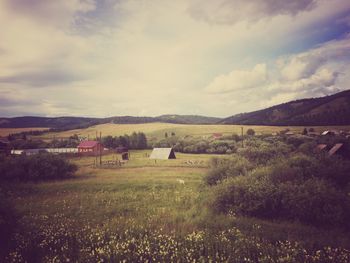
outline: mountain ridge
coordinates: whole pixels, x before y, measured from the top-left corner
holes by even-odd
[[[19,128],[42,127],[61,130],[84,128],[95,125],[107,123],[124,124],[134,124],[143,123],[162,122],[180,124],[225,124],[248,125],[294,126],[303,126],[318,125],[322,126],[333,125],[350,125],[350,90],[345,90],[332,95],[316,98],[308,98],[296,100],[276,105],[263,109],[255,111],[237,114],[226,118],[209,117],[200,115],[189,115],[167,114],[154,117],[140,116],[116,116],[104,118],[80,117],[72,117],[68,116],[56,117],[25,116],[8,118],[4,117],[0,117],[0,128]]]
[[[220,121],[221,124],[231,124],[254,125],[268,125],[285,126],[290,125],[297,126],[318,125],[322,126],[331,125],[350,125],[350,90],[346,90],[335,94],[317,98],[308,98],[296,100],[276,105],[261,110],[233,115]]]

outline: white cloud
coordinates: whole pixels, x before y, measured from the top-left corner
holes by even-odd
[[[302,1],[294,6],[294,1],[275,2],[276,8],[272,6],[271,1],[253,1],[250,9],[241,1],[236,1],[243,9],[229,4],[227,13],[228,19],[224,24],[204,22],[200,19],[194,19],[189,11],[193,5],[198,5],[198,1],[133,0],[117,1],[73,1],[7,0],[0,2],[0,21],[1,27],[0,50],[0,97],[11,97],[6,100],[6,106],[0,103],[0,111],[9,115],[26,111],[33,114],[101,116],[175,113],[184,114],[190,113],[225,116],[238,112],[253,110],[260,105],[258,100],[264,100],[272,94],[286,93],[290,86],[301,92],[301,78],[306,86],[318,86],[310,84],[318,82],[332,83],[334,77],[334,87],[346,78],[336,72],[346,71],[340,65],[348,53],[344,48],[345,43],[334,42],[322,49],[320,55],[310,55],[309,51],[294,55],[289,55],[296,49],[306,49],[300,43],[313,40],[312,34],[318,34],[320,21],[329,20],[350,7],[350,2],[344,0],[320,1],[316,6],[310,1]],[[215,18],[225,18],[224,10],[214,1],[204,1],[202,8],[215,14]],[[237,16],[240,20],[236,23],[230,23],[231,12],[239,10]],[[13,94],[21,94],[21,102],[5,93],[9,88]],[[280,66],[275,66],[272,62],[279,56]],[[240,97],[233,91],[239,90]],[[251,15],[256,11],[256,19]],[[334,62],[338,53],[338,62]]]
[[[257,64],[251,71],[247,70],[234,70],[229,73],[230,74],[217,76],[206,88],[206,91],[213,93],[222,93],[254,88],[265,85],[268,79],[267,76],[266,64]]]
[[[242,21],[255,22],[263,18],[280,15],[285,15],[294,16],[303,11],[309,11],[316,7],[317,1],[315,0],[291,0],[287,1],[273,0],[252,0],[248,1],[244,0],[219,0],[215,1],[205,0],[206,1],[201,0],[199,1],[194,1],[189,9],[192,16],[197,19],[206,21],[210,23],[227,24],[234,24]]]
[[[250,71],[234,70],[230,73],[226,75],[220,75],[214,78],[205,89],[208,93],[214,93],[212,96],[221,101],[239,107],[245,107],[249,105],[256,108],[257,106],[261,108],[273,105],[307,97],[316,97],[328,95],[349,88],[349,75],[346,70],[350,65],[350,36],[346,35],[343,39],[336,40],[325,43],[314,48],[303,52],[291,55],[285,55],[276,59],[275,63],[271,63],[268,72],[265,64],[258,64]]]

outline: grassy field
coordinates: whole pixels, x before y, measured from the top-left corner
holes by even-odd
[[[207,208],[206,204],[209,191],[201,181],[208,169],[208,162],[212,155],[177,154],[177,160],[148,160],[149,151],[131,151],[131,160],[120,168],[94,168],[94,157],[75,158],[71,160],[80,167],[74,179],[50,182],[19,184],[13,188],[9,186],[6,190],[19,214],[19,223],[27,227],[16,235],[16,246],[10,256],[14,262],[20,261],[24,258],[36,262],[42,261],[49,262],[132,262],[225,262],[277,262],[301,262],[307,258],[312,262],[333,262],[321,260],[330,256],[340,255],[347,260],[348,252],[332,248],[318,249],[325,247],[350,248],[350,237],[340,230],[330,229],[320,229],[295,223],[275,222],[225,215],[214,215]],[[116,159],[114,155],[103,156],[103,161]]]
[[[215,133],[220,133],[227,135],[234,133],[241,134],[241,127],[243,127],[245,131],[250,128],[254,129],[259,134],[269,134],[283,130],[287,128],[296,133],[301,133],[304,127],[298,127],[290,126],[292,127],[278,126],[251,126],[229,125],[189,125],[181,124],[159,123],[148,123],[144,124],[105,124],[94,126],[84,129],[79,129],[53,133],[48,133],[39,137],[43,139],[66,138],[74,134],[91,138],[95,138],[97,132],[102,132],[102,136],[112,135],[113,136],[118,136],[128,134],[130,135],[133,132],[144,132],[150,140],[164,138],[166,132],[169,136],[173,131],[178,137],[191,136],[209,136]],[[315,126],[314,129],[318,132],[333,128],[345,130],[350,130],[350,126]]]
[[[22,132],[33,131],[38,131],[47,130],[50,128],[36,127],[33,127],[29,128],[0,128],[0,136],[8,136],[9,134],[13,134]]]

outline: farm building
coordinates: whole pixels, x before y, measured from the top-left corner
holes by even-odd
[[[330,155],[328,156],[339,155],[345,158],[350,158],[350,153],[346,146],[342,143],[337,143],[330,149],[328,153]]]
[[[324,131],[320,134],[323,136],[330,136],[339,135],[339,132],[336,130],[328,130]]]
[[[176,159],[175,153],[173,149],[171,148],[154,148],[150,156],[150,159]]]
[[[316,147],[315,152],[318,153],[323,152],[327,150],[327,145],[325,144],[318,144]]]
[[[217,139],[222,137],[224,135],[221,133],[213,133],[212,136],[214,139]]]
[[[97,141],[91,141],[87,140],[80,142],[80,143],[77,148],[78,148],[78,153],[92,153],[96,154],[101,152],[99,151],[103,151],[103,145]]]
[[[73,154],[78,152],[78,149],[76,148],[44,148],[40,149],[21,149],[11,150],[11,154],[16,155],[33,155],[41,153],[63,154]]]

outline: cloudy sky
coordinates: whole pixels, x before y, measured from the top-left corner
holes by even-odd
[[[237,113],[250,111],[299,98],[323,96],[350,88],[350,0],[291,0],[287,1],[273,0],[170,0],[0,0],[0,116],[38,115],[43,116],[93,116],[102,117],[123,115],[150,116],[165,114],[195,114],[224,117]]]

